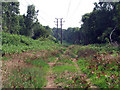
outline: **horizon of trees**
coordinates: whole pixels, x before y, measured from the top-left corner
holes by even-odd
[[[101,2],[97,3],[94,3],[95,6],[92,12],[84,14],[82,17],[82,23],[81,28],[75,27],[77,28],[70,27],[67,29],[63,29],[63,40],[64,40],[69,43],[78,44],[92,44],[97,43],[99,44],[109,42],[116,41],[120,43],[120,2]],[[46,38],[50,36],[51,35],[55,37],[56,39],[57,33],[57,29],[55,28],[51,28],[48,26],[42,26],[38,20],[37,18],[39,10],[35,10],[35,6],[33,5],[29,5],[27,8],[27,14],[21,15],[20,16],[19,7],[19,2],[3,2],[2,5],[2,28],[4,32],[14,34],[24,35],[30,37],[34,39],[38,39],[41,37]],[[59,27],[59,29],[58,40],[60,40],[60,33],[61,31]],[[111,35],[111,40],[110,37],[110,33]]]
[[[92,12],[84,14],[82,17],[82,19],[83,25],[82,23],[81,28],[76,27],[76,28],[69,27],[67,30],[63,30],[63,40],[64,40],[70,43],[77,44],[92,44],[99,43],[97,44],[108,43],[116,42],[120,43],[120,2],[101,2],[97,3],[94,3],[95,6]],[[54,33],[55,31],[54,36],[56,36],[55,28],[53,29]],[[60,39],[60,33],[59,35],[59,41]],[[110,40],[110,36],[111,34],[111,38]]]

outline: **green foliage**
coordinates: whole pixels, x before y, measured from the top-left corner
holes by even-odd
[[[3,31],[2,36],[2,53],[3,55],[7,53],[11,53],[9,54],[14,53],[20,53],[25,51],[29,49],[30,50],[37,50],[35,49],[40,50],[46,50],[44,49],[51,50],[54,46],[54,48],[59,49],[59,44],[58,44],[53,41],[49,40],[49,39],[45,41],[35,40],[34,40],[29,37],[21,36],[23,35],[12,34],[4,33]]]
[[[3,31],[10,33],[17,33],[18,34],[20,28],[19,24],[19,20],[18,16],[19,12],[19,3],[17,2],[3,2],[2,5],[2,18],[3,16],[2,21],[2,27]]]
[[[41,38],[47,38],[49,35],[48,31],[42,26],[39,24],[35,24],[34,27],[35,27],[34,32],[34,36],[31,38],[36,39],[43,37]]]
[[[51,28],[50,30],[49,26],[42,26],[38,21],[37,16],[39,11],[37,10],[36,12],[35,7],[34,5],[29,5],[27,8],[27,15],[23,14],[25,15],[19,15],[19,3],[17,2],[3,2],[2,5],[2,14],[3,12],[2,17],[3,17],[2,20],[3,25],[2,27],[3,31],[9,33],[14,34],[18,34],[27,36],[32,37],[35,39],[37,39],[41,37],[47,38],[50,34],[51,32]]]
[[[26,31],[25,20],[25,16],[23,15],[19,15],[19,23],[20,27],[19,34],[21,35],[25,35]]]
[[[25,35],[28,36],[32,37],[33,35],[33,26],[34,22],[33,22],[35,19],[36,11],[35,10],[35,6],[33,5],[29,5],[27,8],[27,14],[28,15],[24,16],[26,29],[25,31]]]
[[[28,46],[26,45],[32,45],[34,41],[34,40],[28,37],[22,36],[23,35],[12,34],[4,33],[3,31],[2,36],[2,44],[4,45],[8,45],[9,46],[10,45],[21,46],[19,45],[23,46],[21,45],[26,46],[24,45]]]

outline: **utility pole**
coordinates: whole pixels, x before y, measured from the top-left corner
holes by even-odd
[[[57,23],[56,26],[57,24],[57,40],[58,40],[58,19],[60,19],[61,32],[61,45],[62,43],[62,27],[63,23],[62,25],[63,21],[62,22],[63,18],[55,18],[57,21],[57,22],[55,21],[53,21]]]
[[[57,27],[57,39],[58,41],[58,18],[54,18],[57,20],[56,22],[57,24],[56,23]],[[54,20],[54,22],[55,22],[55,21]]]
[[[63,23],[62,25],[63,21],[62,22],[63,18],[60,18],[60,21],[61,25],[60,23],[61,27],[61,45],[62,43],[62,27]]]

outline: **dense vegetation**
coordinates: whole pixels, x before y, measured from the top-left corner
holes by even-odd
[[[21,37],[17,35],[12,35],[11,37],[9,33],[9,37],[15,39],[14,42],[13,42],[9,40],[10,43],[7,44],[3,44],[4,49],[2,50],[6,52],[6,54],[2,57],[3,63],[2,67],[3,75],[3,88],[33,88],[43,88],[45,87],[50,88],[46,85],[50,85],[48,83],[53,86],[52,84],[54,83],[55,84],[54,88],[106,88],[119,88],[119,83],[120,83],[119,79],[120,75],[119,67],[120,57],[120,48],[116,47],[109,47],[105,45],[89,45],[85,46],[75,45],[62,45],[49,41],[42,41],[30,39],[30,41],[25,42],[21,42],[22,39],[18,39],[20,40],[18,41],[15,40]],[[13,43],[15,42],[19,43],[20,46],[17,46]],[[51,78],[52,82],[52,83],[50,83],[48,78]],[[22,36],[22,38],[27,38],[25,39],[29,40],[29,38]],[[28,44],[30,45],[25,45]]]
[[[67,43],[59,44],[56,40],[56,28],[51,29],[49,26],[42,26],[38,21],[37,17],[39,10],[36,11],[34,5],[29,5],[27,11],[27,15],[19,15],[19,3],[15,2],[2,3],[3,7],[3,11],[2,9],[3,16],[2,20],[3,24],[2,41],[2,72],[3,77],[2,78],[2,82],[3,88],[86,88],[84,89],[93,88],[120,88],[119,84],[120,74],[120,47],[113,47],[107,42],[113,42],[115,41],[120,42],[120,3],[95,3],[95,7],[93,11],[82,16],[82,20],[83,24],[82,24],[81,28],[73,28],[71,27],[66,30],[63,30],[63,38]],[[79,45],[72,45],[68,43],[77,44],[81,44]],[[110,34],[112,35],[112,39],[110,41]],[[89,45],[82,45],[83,44],[91,44]],[[60,34],[58,39],[60,40]],[[59,34],[60,30],[59,28]]]
[[[2,33],[2,55],[8,54],[19,53],[24,52],[29,49],[30,50],[40,50],[49,49],[47,50],[52,49],[49,47],[54,47],[54,44],[57,45],[53,40],[55,40],[51,37],[49,37],[45,39],[44,40],[43,42],[43,38],[39,38],[38,40],[35,40],[29,37],[24,37],[26,36],[14,34]]]

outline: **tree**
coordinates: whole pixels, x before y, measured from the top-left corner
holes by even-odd
[[[115,27],[115,22],[113,20],[114,15],[113,10],[114,8],[111,3],[98,2],[100,3],[95,3],[95,7],[93,11],[91,13],[87,14],[85,14],[82,18],[83,23],[82,27],[82,31],[84,31],[85,38],[86,38],[84,43],[86,44],[97,43],[105,43],[106,41],[105,37],[106,38],[109,38],[110,31],[113,29],[110,29]]]
[[[27,15],[23,18],[25,18],[25,24],[26,28],[25,35],[28,36],[32,37],[34,35],[33,30],[33,26],[35,21],[37,21],[37,15],[38,11],[35,11],[35,6],[33,5],[29,5],[27,11]]]
[[[26,29],[25,22],[25,17],[24,19],[25,15],[19,15],[19,23],[20,27],[19,34],[21,35],[25,35],[26,31],[25,33]]]
[[[14,33],[18,33],[19,31],[19,27],[20,29],[19,24],[19,17],[18,19],[19,11],[19,3],[17,2],[3,2],[2,5],[2,15],[3,19],[2,17],[3,21],[2,19],[3,24],[2,28],[3,26],[3,31],[5,32],[12,33],[10,34]]]
[[[44,28],[46,27],[42,26],[39,22],[34,23],[34,27],[33,25],[34,29],[34,34],[32,38],[35,39],[42,38],[40,37],[46,38],[50,35],[49,31],[46,29]]]

